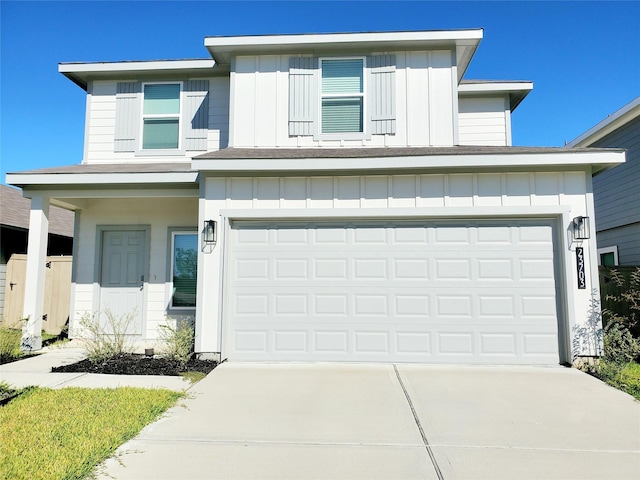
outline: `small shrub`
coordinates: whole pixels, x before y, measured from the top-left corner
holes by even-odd
[[[634,361],[640,354],[640,342],[632,336],[629,330],[623,323],[610,323],[605,330],[604,339],[604,358],[609,361],[617,363],[626,363]]]
[[[599,365],[584,369],[588,373],[598,378],[604,382],[618,389],[631,395],[640,401],[640,364],[632,362],[626,363],[620,363],[608,361],[604,359],[600,361]]]
[[[136,316],[136,310],[124,314],[118,317],[114,314],[108,308],[103,311],[106,322],[101,321],[101,316],[99,312],[93,314],[85,313],[82,317],[79,323],[83,330],[84,348],[88,359],[93,363],[98,363],[123,354],[128,354],[133,352],[133,348],[131,340],[129,336],[129,329]]]
[[[194,351],[194,331],[191,325],[185,321],[174,325],[170,318],[167,323],[159,326],[159,332],[160,338],[163,343],[161,351],[165,356],[176,362],[183,368],[191,358]]]
[[[622,308],[612,309],[608,308],[603,310],[603,316],[604,322],[607,327],[613,324],[620,324],[625,326],[634,338],[640,338],[640,267],[637,267],[630,275],[628,284],[625,280],[625,277],[616,269],[611,270],[611,279],[620,290],[620,293],[613,295],[607,295],[606,300],[615,302]],[[623,314],[618,312],[626,312]]]

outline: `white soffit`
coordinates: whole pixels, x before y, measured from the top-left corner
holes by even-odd
[[[640,96],[635,99],[600,122],[590,129],[567,144],[566,147],[587,147],[592,145],[599,140],[637,117],[640,116]]]

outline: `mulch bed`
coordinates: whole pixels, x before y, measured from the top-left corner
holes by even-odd
[[[153,375],[178,376],[183,373],[190,371],[200,372],[206,374],[210,372],[217,366],[217,362],[213,360],[201,360],[193,357],[183,369],[178,363],[162,357],[148,357],[138,354],[123,354],[109,359],[102,362],[94,363],[87,359],[71,364],[52,368],[52,372],[116,374],[123,375]]]

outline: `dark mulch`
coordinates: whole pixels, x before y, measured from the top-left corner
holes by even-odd
[[[187,363],[185,367],[181,367],[178,363],[162,357],[148,357],[138,354],[123,354],[98,363],[93,363],[87,359],[71,364],[52,368],[52,372],[94,373],[109,374],[132,375],[155,375],[178,376],[182,373],[190,371],[200,372],[206,374],[210,372],[217,366],[217,362],[213,360],[202,360],[193,358]]]
[[[36,353],[27,353],[20,355],[16,356],[10,355],[0,355],[0,365],[10,363],[28,358],[30,358],[39,355]]]

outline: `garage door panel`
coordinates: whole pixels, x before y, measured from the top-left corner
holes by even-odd
[[[528,252],[519,258],[505,258],[506,252],[501,257],[491,252],[474,252],[471,258],[460,258],[460,251],[446,253],[440,252],[429,257],[429,253],[424,251],[417,254],[405,251],[399,252],[395,255],[382,252],[377,257],[360,252],[355,253],[351,258],[344,258],[345,250],[339,253],[315,252],[313,258],[308,258],[309,252],[278,252],[274,250],[267,252],[242,252],[242,258],[233,258],[232,280],[251,279],[262,280],[266,279],[285,282],[292,279],[302,279],[310,282],[316,280],[382,280],[386,282],[389,278],[421,281],[430,279],[437,282],[450,280],[487,281],[505,281],[517,283],[526,288],[522,281],[548,281],[554,279],[554,258],[550,252]],[[278,253],[278,259],[266,257]]]
[[[394,324],[414,318],[425,324],[444,324],[456,320],[475,319],[484,323],[488,322],[522,324],[554,321],[556,317],[556,301],[552,291],[544,295],[530,295],[527,288],[501,294],[494,288],[476,288],[474,294],[452,293],[452,289],[442,287],[434,288],[427,292],[422,289],[412,289],[395,286],[391,288],[380,286],[375,288],[363,286],[346,294],[341,286],[319,287],[310,293],[307,286],[290,285],[285,293],[254,294],[259,285],[238,288],[231,302],[231,312],[236,322],[251,321],[275,322],[273,315],[285,317],[295,315],[307,317],[311,323],[315,317],[351,317],[354,322],[359,323],[382,316],[384,321]]]
[[[246,360],[265,360],[264,355],[268,355],[268,360],[277,361],[295,360],[308,361],[310,356],[316,361],[374,361],[397,362],[462,363],[494,363],[527,364],[535,363],[552,364],[557,362],[556,338],[552,335],[534,331],[522,333],[505,333],[499,330],[475,332],[452,329],[440,332],[426,332],[370,327],[365,330],[315,329],[311,330],[285,329],[276,331],[254,330],[239,330],[234,333],[237,352]]]
[[[310,223],[238,222],[231,231],[225,340],[225,353],[230,359],[250,360],[393,361],[442,363],[558,363],[558,350],[553,227],[516,220],[466,225],[444,222],[380,222],[333,224]]]

